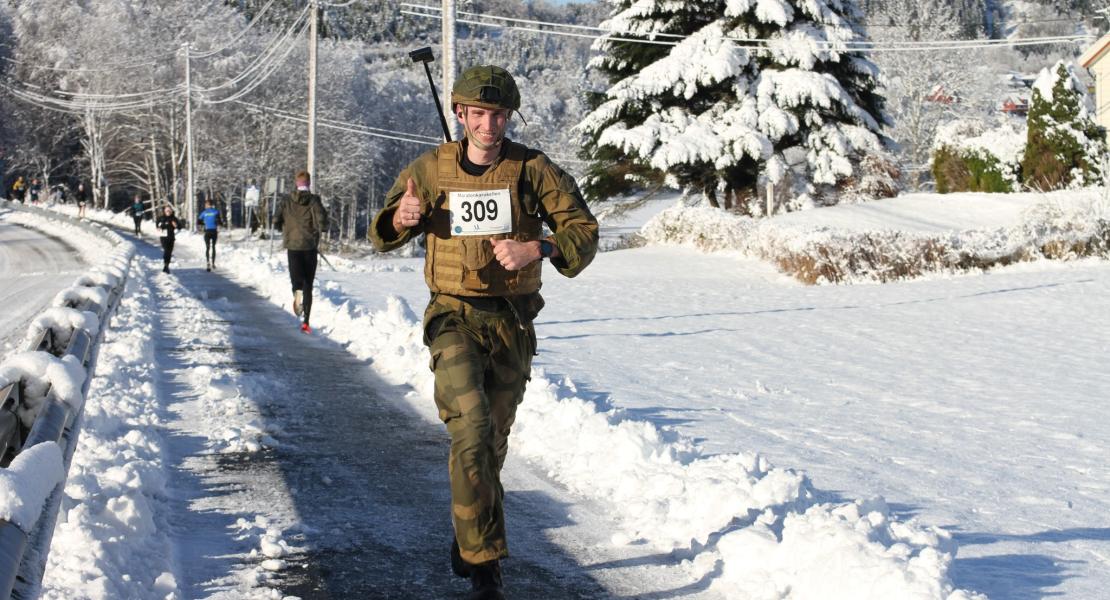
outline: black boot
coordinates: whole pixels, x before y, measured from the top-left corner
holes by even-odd
[[[468,578],[471,574],[471,565],[462,560],[457,540],[453,538],[451,548],[451,564],[452,570],[456,576],[463,578]]]
[[[502,577],[498,559],[487,562],[470,566],[471,573],[470,577],[473,591],[467,596],[467,600],[505,600],[502,588]]]

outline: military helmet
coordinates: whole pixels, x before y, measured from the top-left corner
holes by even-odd
[[[503,68],[490,65],[472,67],[463,72],[454,83],[451,95],[452,104],[462,104],[491,109],[501,109],[518,110],[521,102],[519,90],[511,74]]]

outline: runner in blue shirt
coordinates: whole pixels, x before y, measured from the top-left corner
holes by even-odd
[[[218,226],[222,220],[220,211],[214,207],[212,202],[209,198],[205,203],[205,209],[198,216],[198,224],[202,224],[204,228],[204,237],[206,249],[207,271],[211,271],[215,267],[216,251],[216,244],[218,235]]]

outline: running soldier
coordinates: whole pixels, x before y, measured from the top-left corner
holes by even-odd
[[[416,159],[401,172],[387,196],[385,208],[376,215],[369,234],[378,250],[387,251],[400,247],[422,233],[426,235],[425,279],[432,296],[424,315],[424,343],[429,347],[435,380],[435,403],[451,439],[449,462],[454,538],[451,549],[452,568],[457,575],[471,578],[471,600],[504,598],[499,560],[508,556],[500,475],[508,449],[508,437],[529,376],[536,343],[533,321],[545,303],[540,295],[542,259],[547,258],[559,273],[573,278],[591,263],[598,245],[598,225],[581,196],[576,182],[542,153],[504,138],[510,116],[520,108],[520,95],[512,75],[498,66],[480,66],[465,70],[452,89],[452,109],[465,132],[465,139],[443,144]],[[554,234],[543,237],[544,222]]]

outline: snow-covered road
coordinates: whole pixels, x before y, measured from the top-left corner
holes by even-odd
[[[27,325],[36,314],[48,306],[55,294],[71,284],[73,280],[87,265],[76,248],[62,240],[31,228],[13,224],[0,217],[0,317],[0,354],[6,354],[23,338]]]

